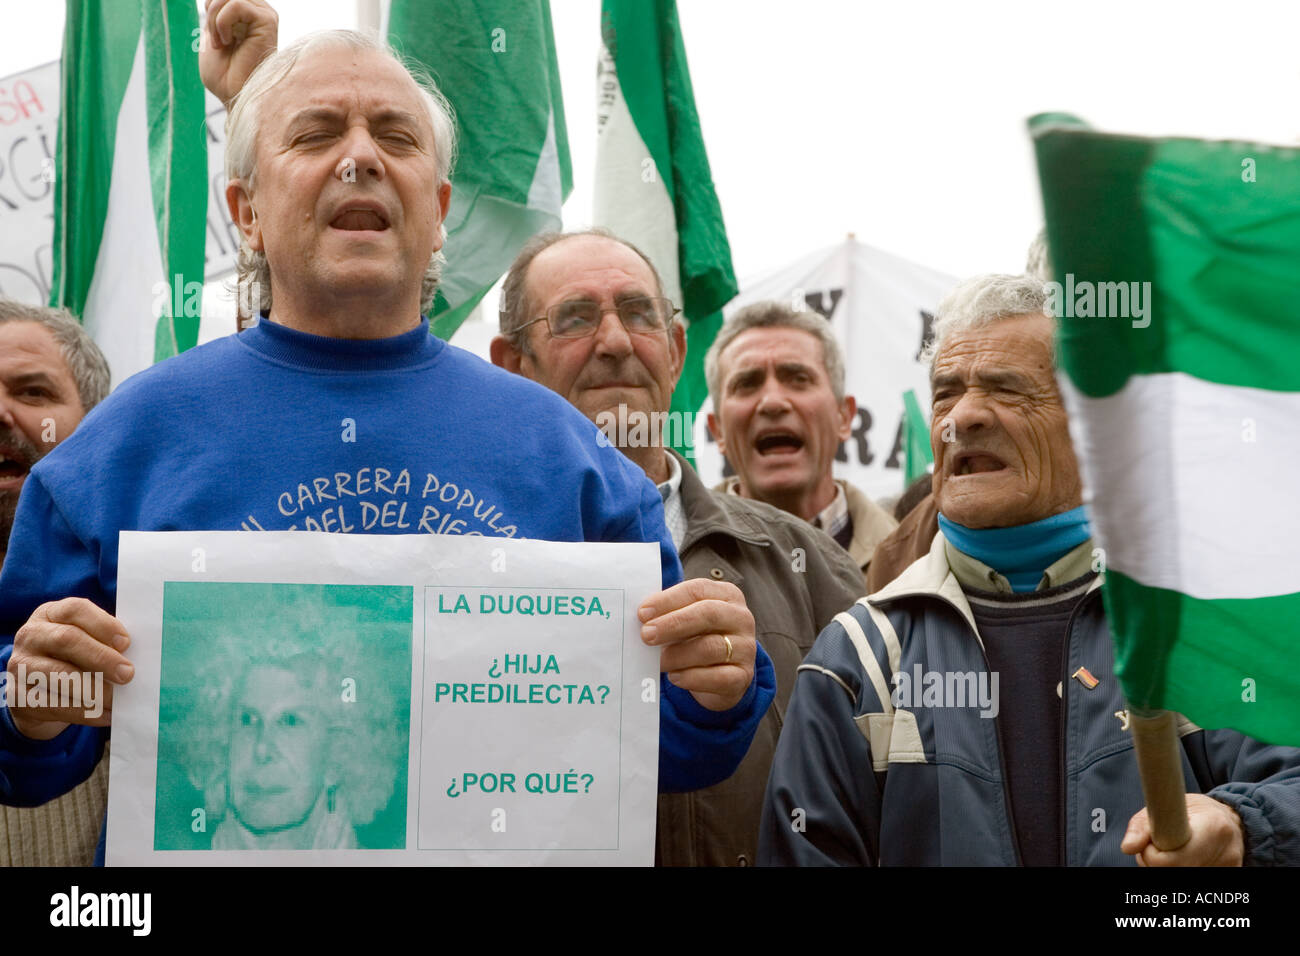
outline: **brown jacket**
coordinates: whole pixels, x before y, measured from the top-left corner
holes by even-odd
[[[853,532],[847,551],[859,567],[865,582],[876,546],[893,532],[899,524],[888,512],[873,501],[861,490],[847,481],[836,479],[836,483],[844,489],[847,507],[852,523]],[[739,478],[732,476],[713,486],[716,491],[738,497]]]
[[[769,769],[795,681],[796,669],[823,627],[862,596],[863,584],[860,569],[832,539],[799,518],[762,503],[708,490],[688,463],[678,457],[682,468],[681,496],[687,527],[680,551],[685,578],[707,578],[730,581],[741,589],[755,621],[757,638],[773,660],[777,681],[776,699],[760,724],[747,754],[734,775],[716,786],[684,794],[664,794],[659,797],[656,863],[667,866],[750,865],[756,860],[759,821]]]
[[[865,580],[878,545],[894,531],[898,524],[892,516],[868,497],[865,493],[847,481],[837,481],[844,489],[853,528],[853,534],[848,549],[850,555],[860,568]]]
[[[931,493],[906,515],[895,531],[877,545],[874,558],[867,572],[866,582],[868,594],[874,594],[899,575],[914,561],[929,554],[932,542],[939,529],[937,520],[939,512],[936,498]]]

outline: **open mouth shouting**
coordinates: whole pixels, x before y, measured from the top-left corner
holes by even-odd
[[[760,433],[754,441],[755,450],[761,458],[771,458],[775,459],[796,454],[803,449],[805,443],[803,439],[790,430],[778,429],[769,429]]]
[[[997,456],[980,449],[961,451],[954,457],[950,474],[954,477],[964,477],[1005,471],[1007,467],[1004,461]]]
[[[36,457],[10,445],[0,445],[0,490],[8,490],[20,488],[35,462]]]
[[[386,231],[390,225],[389,219],[383,206],[377,202],[365,201],[356,201],[344,204],[330,221],[331,228],[348,232],[362,233]]]

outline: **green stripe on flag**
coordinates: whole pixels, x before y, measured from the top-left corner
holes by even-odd
[[[708,387],[703,371],[702,357],[706,354],[724,321],[723,312],[717,311],[703,319],[690,322],[686,327],[687,361],[672,394],[670,410],[680,416],[680,420],[689,422],[708,396]],[[693,443],[694,439],[693,431],[687,427],[682,430],[683,442],[673,447],[694,465]],[[698,357],[700,361],[692,361],[692,356]],[[670,432],[669,439],[676,438]]]
[[[680,303],[687,325],[687,354],[670,409],[684,415],[697,413],[707,395],[703,358],[722,324],[721,309],[737,292],[730,248],[707,157],[674,0],[602,0],[601,35],[616,74],[615,108],[625,107],[642,148],[652,162],[657,179],[646,179],[644,167],[628,168],[628,143],[614,143],[613,138],[626,132],[612,113],[598,143],[596,220],[644,250],[665,277],[668,295],[680,294]],[[685,442],[673,447],[693,463],[693,447]],[[676,250],[667,246],[675,235]]]
[[[186,283],[204,281],[207,201],[207,135],[204,93],[193,43],[198,27],[197,8],[191,4],[168,4],[161,0],[146,0],[143,8],[145,41],[146,103],[149,120],[149,160],[158,238],[166,280],[172,287],[168,310],[157,319],[154,361],[160,361],[196,345],[200,322],[199,316],[170,316],[171,303],[186,301]]]
[[[1130,375],[1180,371],[1213,383],[1300,391],[1300,364],[1294,360],[1300,279],[1296,253],[1300,248],[1300,152],[1271,146],[1180,139],[1160,141],[1102,134],[1037,118],[1031,122],[1038,159],[1050,248],[1063,306],[1071,309],[1090,290],[1096,302],[1122,282],[1146,297],[1146,318],[1066,316],[1059,329],[1063,363],[1080,390],[1093,397],[1118,392]],[[1242,161],[1253,161],[1251,181]]]
[[[479,304],[482,299],[492,287],[491,284],[482,287],[474,294],[454,308],[449,307],[440,290],[435,296],[434,316],[430,328],[433,335],[448,341],[455,332]]]
[[[463,0],[455,4],[430,4],[421,0],[393,0],[389,21],[389,38],[395,48],[425,66],[456,112],[460,156],[452,175],[453,191],[447,220],[446,265],[431,319],[439,337],[449,338],[485,293],[504,273],[523,244],[537,232],[559,228],[561,204],[572,188],[572,172],[548,0]]]
[[[602,23],[606,37],[614,37],[613,53],[621,89],[637,129],[645,143],[673,203],[678,235],[683,312],[693,320],[711,315],[736,295],[737,286],[720,205],[715,192],[694,97],[685,50],[674,0],[602,0]],[[632,42],[618,42],[618,37],[632,38]]]
[[[199,18],[193,5],[155,0],[67,0],[56,182],[54,262],[51,303],[67,307],[89,328],[109,360],[115,382],[197,343],[199,316],[170,316],[173,302],[186,302],[184,283],[204,279],[208,180],[204,94],[198,74],[196,39]],[[163,297],[152,290],[164,279],[173,293]],[[150,309],[165,301],[161,317],[151,324]]]
[[[118,113],[131,71],[141,25],[140,0],[106,3],[102,0],[67,0],[61,69],[61,108],[58,131],[54,216],[53,265],[50,306],[67,308],[82,319],[106,219]]]
[[[920,407],[914,390],[909,389],[903,394],[904,409],[905,447],[906,453],[904,490],[915,481],[928,473],[928,466],[933,465],[933,455],[930,440],[930,433],[926,418]]]
[[[1116,644],[1116,671],[1130,704],[1138,708],[1175,710],[1203,726],[1232,728],[1264,742],[1292,745],[1300,744],[1300,670],[1297,666],[1295,623],[1300,617],[1300,593],[1263,598],[1202,600],[1171,590],[1148,587],[1113,569],[1106,572],[1104,597]],[[1238,640],[1225,640],[1225,636],[1249,634],[1249,646]]]

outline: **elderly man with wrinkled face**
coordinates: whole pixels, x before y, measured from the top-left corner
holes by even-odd
[[[426,315],[436,290],[456,139],[449,108],[428,77],[416,77],[386,44],[348,30],[311,35],[263,59],[237,93],[229,111],[226,198],[241,235],[240,278],[256,284],[261,317],[252,327],[162,363],[125,382],[88,423],[32,471],[20,502],[0,590],[0,634],[16,634],[4,653],[10,669],[103,672],[106,689],[132,680],[131,637],[114,614],[119,530],[304,530],[401,534],[458,533],[564,541],[633,541],[659,544],[664,589],[638,608],[645,642],[661,649],[660,786],[666,790],[691,790],[723,780],[737,766],[772,696],[771,663],[755,641],[752,617],[741,601],[684,585],[657,491],[616,449],[602,447],[590,422],[554,393],[433,338]],[[93,765],[112,713],[94,719],[67,707],[0,708],[0,800],[39,802],[75,784]],[[234,21],[257,10],[229,3],[210,22],[209,59],[240,50]],[[428,490],[455,486],[460,512]]]
[[[940,865],[1223,865],[1300,863],[1300,750],[1262,745],[1233,731],[1203,731],[1184,720],[1180,726],[1191,840],[1178,851],[1160,851],[1152,843],[1114,662],[1079,473],[1054,375],[1053,325],[1039,278],[995,275],[972,279],[952,292],[938,310],[931,356],[933,478],[940,528],[927,555],[822,632],[801,671],[768,785],[759,860],[771,864]]]

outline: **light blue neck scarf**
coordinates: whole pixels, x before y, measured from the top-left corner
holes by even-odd
[[[1034,592],[1047,568],[1090,537],[1091,533],[1084,507],[1080,507],[1025,525],[1001,528],[971,529],[951,521],[940,513],[938,521],[945,538],[960,551],[982,562],[1007,578],[1016,593]]]

